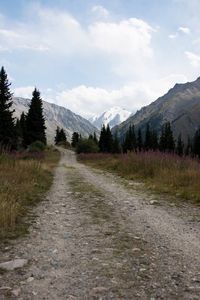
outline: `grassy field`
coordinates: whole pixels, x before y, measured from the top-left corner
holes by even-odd
[[[6,154],[0,155],[0,238],[9,237],[14,237],[24,232],[26,232],[27,228],[23,221],[23,217],[27,214],[29,208],[43,198],[44,193],[48,190],[52,182],[54,166],[56,166],[60,156],[57,150],[49,149],[41,154],[32,154],[18,153],[10,155]]]
[[[180,157],[175,155],[157,152],[145,152],[143,153],[134,153],[113,155],[111,154],[82,154],[78,156],[79,161],[80,161],[94,167],[107,170],[115,173],[129,180],[138,180],[145,183],[146,187],[158,192],[168,193],[176,196],[182,198],[194,201],[200,204],[200,164],[197,160],[186,157]]]

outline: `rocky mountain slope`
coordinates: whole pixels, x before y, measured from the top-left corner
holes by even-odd
[[[57,127],[64,128],[68,139],[70,141],[73,132],[76,131],[80,133],[83,137],[87,137],[89,134],[93,134],[95,131],[98,135],[98,130],[87,120],[82,117],[63,107],[50,103],[43,101],[44,117],[45,115],[46,122],[47,132],[46,130],[48,142],[52,143],[54,141],[55,131]],[[26,99],[18,97],[13,98],[13,107],[15,110],[15,117],[19,117],[23,111],[27,113],[30,103],[30,99]]]
[[[114,132],[118,132],[120,138],[122,139],[125,133],[128,129],[130,125],[134,124],[136,128],[140,128],[144,133],[144,131],[148,122],[151,127],[159,132],[163,124],[167,121],[171,122],[173,131],[176,138],[181,132],[182,137],[186,142],[188,136],[192,137],[195,131],[200,125],[200,76],[196,81],[183,84],[177,84],[171,89],[163,96],[159,98],[154,102],[136,112],[136,114],[127,119],[127,120],[114,128],[113,129]]]
[[[117,107],[113,107],[107,111],[98,116],[93,117],[88,120],[96,127],[100,129],[101,128],[103,124],[107,125],[109,124],[111,128],[119,124],[127,119],[132,114],[131,112],[116,106]]]

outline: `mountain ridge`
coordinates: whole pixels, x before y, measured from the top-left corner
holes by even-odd
[[[128,118],[128,119],[112,129],[113,133],[117,131],[121,141],[124,137],[124,136],[130,125],[134,125],[136,129],[141,128],[142,132],[144,133],[147,124],[149,124],[151,128],[155,130],[159,133],[161,130],[163,124],[168,121],[171,122],[175,138],[181,133],[184,141],[186,141],[188,137],[192,137],[197,129],[200,125],[200,76],[194,81],[180,84],[178,83],[165,94],[146,106],[137,111],[134,115]]]
[[[45,119],[47,139],[50,144],[54,142],[55,133],[57,126],[64,129],[67,137],[70,142],[72,134],[75,130],[83,136],[83,137],[87,137],[95,132],[98,136],[99,134],[98,129],[90,123],[90,122],[79,115],[64,107],[56,104],[47,102],[43,100],[43,110]],[[23,111],[26,113],[28,110],[31,99],[20,97],[13,97],[13,107],[15,111],[14,114],[18,119]]]

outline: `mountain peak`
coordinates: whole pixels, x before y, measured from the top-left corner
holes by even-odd
[[[132,113],[129,111],[118,106],[115,106],[108,109],[108,110],[99,115],[89,119],[91,123],[95,126],[100,129],[104,123],[105,126],[106,125],[110,124],[109,125],[111,128],[119,124],[127,119]]]
[[[172,88],[163,96],[158,98],[158,99],[147,106],[141,109],[134,115],[129,118],[124,122],[115,128],[114,127],[113,131],[117,130],[121,139],[123,139],[124,135],[128,129],[130,125],[134,124],[137,130],[139,128],[144,132],[147,124],[149,124],[153,130],[160,132],[163,124],[168,121],[171,122],[174,134],[176,139],[180,133],[185,142],[188,138],[188,136],[192,138],[197,128],[199,128],[200,122],[200,76],[194,81],[185,83],[177,84]]]

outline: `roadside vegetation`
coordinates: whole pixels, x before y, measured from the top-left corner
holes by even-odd
[[[46,143],[45,120],[43,114],[42,100],[40,96],[40,92],[35,88],[33,92],[31,101],[27,115],[23,112],[18,120],[13,114],[12,103],[12,98],[13,94],[10,90],[10,85],[5,69],[2,67],[0,71],[0,238],[16,236],[27,231],[27,225],[24,218],[29,210],[30,206],[36,203],[43,198],[44,194],[49,188],[52,182],[53,174],[53,170],[57,163],[59,158],[59,152],[52,148],[47,147]]]
[[[27,231],[27,225],[24,218],[32,206],[42,199],[45,193],[51,185],[53,177],[53,171],[59,159],[59,152],[53,148],[49,148],[44,151],[36,152],[6,153],[0,155],[0,237],[3,238],[14,237]]]
[[[127,179],[141,181],[145,183],[148,188],[158,192],[162,192],[171,194],[175,196],[194,201],[200,204],[200,165],[198,160],[186,156],[182,157],[175,154],[165,153],[159,152],[148,151],[139,153],[132,152],[125,154],[107,154],[103,153],[85,154],[79,154],[78,158],[80,162],[82,162],[90,166],[113,172]]]

